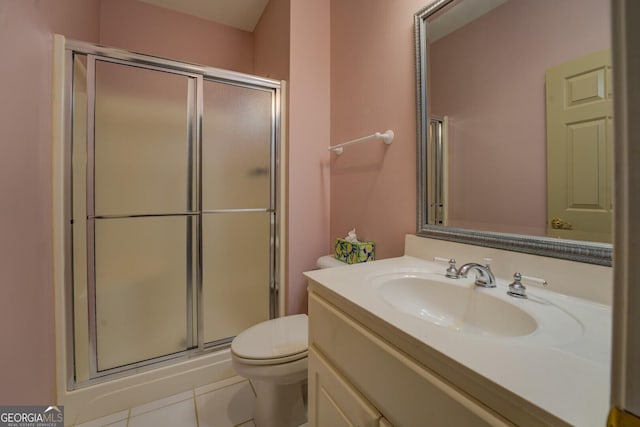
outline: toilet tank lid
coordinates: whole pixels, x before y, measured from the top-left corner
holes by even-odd
[[[281,358],[306,351],[308,346],[308,319],[306,314],[301,314],[282,317],[265,321],[250,327],[236,336],[232,342],[231,349],[235,355],[248,359],[268,359]]]
[[[318,269],[322,269],[343,266],[348,265],[347,263],[340,261],[337,259],[332,255],[326,255],[321,257],[317,259],[316,265]]]

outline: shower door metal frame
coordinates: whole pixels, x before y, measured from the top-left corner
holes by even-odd
[[[443,225],[445,221],[444,214],[445,205],[444,182],[445,178],[444,174],[445,168],[444,146],[445,142],[444,137],[444,118],[439,116],[431,115],[429,119],[428,128],[428,133],[429,137],[427,143],[429,156],[431,163],[428,172],[427,181],[426,185],[429,190],[428,205],[429,209],[428,224]]]
[[[173,70],[166,70],[156,66],[133,64],[123,60],[88,53],[87,58],[87,167],[86,173],[87,191],[86,203],[87,219],[87,299],[89,313],[89,377],[94,378],[146,365],[148,362],[142,361],[111,368],[99,370],[98,357],[96,278],[95,235],[96,220],[165,217],[186,217],[187,230],[192,229],[192,217],[200,215],[198,211],[193,209],[193,194],[197,189],[199,183],[195,179],[196,189],[193,188],[195,174],[199,173],[196,166],[195,171],[191,166],[200,164],[197,159],[201,142],[198,135],[198,121],[202,110],[196,102],[195,115],[192,109],[193,105],[187,105],[188,132],[187,137],[187,185],[186,198],[187,210],[182,212],[155,214],[151,213],[96,215],[95,208],[95,145],[96,61],[105,62],[182,76],[189,78],[187,98],[190,101],[197,92],[192,83],[201,84],[202,77],[195,74]],[[191,242],[192,232],[187,231],[187,247],[186,262],[188,266],[186,284],[187,312],[186,351],[194,347],[192,322],[194,306],[188,301],[193,299],[193,284]],[[161,361],[173,358],[178,352],[153,358],[153,360]],[[198,302],[202,295],[196,289]],[[199,220],[196,229],[199,236]],[[196,127],[195,138],[193,131]]]
[[[68,389],[73,389],[135,372],[156,368],[160,364],[200,355],[207,351],[229,346],[232,337],[209,343],[204,342],[203,274],[202,267],[202,215],[215,213],[270,212],[269,297],[269,318],[275,318],[278,313],[279,271],[279,245],[278,184],[280,129],[281,81],[210,67],[201,66],[78,41],[66,40],[66,114],[65,149],[66,173],[65,220],[66,240],[66,296],[72,300],[69,305],[73,308],[73,199],[72,152],[73,106],[72,91],[74,55],[78,54],[87,56],[87,122],[87,189],[92,193],[87,195],[87,302],[89,313],[89,379],[81,382],[76,381],[75,362],[75,347],[74,308],[66,313],[67,347]],[[188,205],[193,205],[192,198],[195,190],[197,205],[184,212],[165,214],[95,215],[94,205],[93,154],[95,118],[92,111],[95,100],[95,64],[96,60],[181,75],[194,79],[195,111],[188,107],[189,132],[187,141],[189,154],[188,185],[195,183],[195,189],[188,188]],[[192,324],[192,304],[187,304],[187,350],[100,371],[97,364],[97,343],[95,286],[94,227],[96,219],[146,217],[186,216],[188,228],[193,217],[197,217],[196,234],[197,238],[196,251],[195,287],[197,307],[197,326]],[[202,161],[203,83],[206,80],[271,92],[270,171],[270,207],[263,209],[202,210]],[[193,301],[194,281],[187,278],[187,298]],[[193,342],[194,333],[198,342]],[[189,94],[193,90],[189,83]]]
[[[270,234],[271,248],[269,256],[269,318],[275,318],[278,314],[279,270],[278,265],[278,238],[279,224],[277,216],[277,166],[279,133],[280,113],[280,89],[275,90],[259,87],[242,82],[217,79],[210,76],[205,76],[200,83],[201,89],[205,81],[216,82],[256,90],[260,90],[272,93],[271,106],[270,156],[270,199],[268,208],[204,209],[202,205],[202,174],[198,173],[198,194],[197,199],[199,203],[198,210],[200,217],[199,225],[201,228],[203,215],[233,213],[270,213]],[[203,243],[201,238],[198,244],[198,254],[200,258],[198,262],[198,313],[203,313],[203,292],[202,267]],[[204,334],[198,333],[198,348],[207,349],[213,349],[231,344],[233,337],[225,338],[210,342],[204,342]],[[199,145],[198,168],[201,168],[202,114],[199,114]],[[204,331],[204,316],[198,316],[198,331]],[[203,90],[198,90],[200,112],[203,112]]]

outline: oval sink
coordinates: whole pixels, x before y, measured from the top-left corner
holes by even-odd
[[[397,310],[417,317],[438,325],[466,333],[504,337],[516,337],[528,335],[536,331],[538,325],[536,320],[529,314],[515,305],[493,296],[470,284],[463,286],[409,274],[401,274],[377,279],[377,291],[379,296]]]

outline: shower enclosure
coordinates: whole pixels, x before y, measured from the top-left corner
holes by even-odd
[[[68,40],[66,46],[68,111],[66,160],[67,203],[67,299],[74,306],[66,324],[73,342],[68,344],[71,387],[94,382],[102,378],[181,358],[186,358],[227,345],[236,334],[253,324],[276,316],[278,283],[277,239],[279,223],[276,199],[280,109],[280,81],[189,64]]]

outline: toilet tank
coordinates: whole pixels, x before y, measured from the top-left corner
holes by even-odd
[[[321,257],[317,259],[316,265],[317,269],[323,269],[343,266],[350,265],[338,260],[332,255],[326,255]]]

